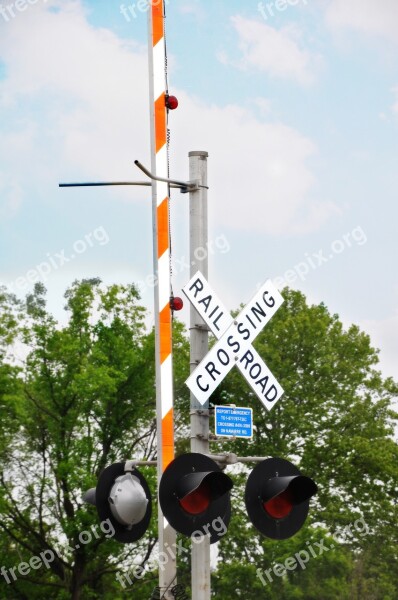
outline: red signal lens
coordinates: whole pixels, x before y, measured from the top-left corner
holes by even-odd
[[[280,519],[284,518],[288,516],[292,510],[294,506],[292,502],[291,495],[287,489],[285,491],[268,501],[263,503],[264,508],[267,513],[272,517],[276,519]]]
[[[183,300],[179,297],[172,297],[170,300],[170,306],[172,310],[178,311],[182,309],[183,307]]]
[[[184,510],[188,513],[192,515],[196,515],[202,513],[209,507],[211,499],[211,493],[208,484],[204,483],[195,490],[183,498],[179,500],[180,504]]]
[[[169,110],[173,110],[177,108],[178,106],[178,100],[175,96],[169,95],[170,96],[166,96],[166,106]]]

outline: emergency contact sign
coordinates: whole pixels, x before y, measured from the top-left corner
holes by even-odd
[[[251,408],[241,407],[237,407],[215,406],[215,435],[221,437],[233,437],[250,439],[253,435],[253,412]]]

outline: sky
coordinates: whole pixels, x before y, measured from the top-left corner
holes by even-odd
[[[398,272],[396,267],[398,207],[398,3],[394,0],[278,0],[274,2],[247,0],[167,0],[166,15],[169,91],[179,99],[179,108],[169,114],[171,177],[188,180],[188,151],[209,151],[209,283],[229,310],[249,301],[264,280],[271,278],[281,290],[285,284],[302,291],[311,303],[324,302],[331,313],[338,314],[347,328],[352,322],[371,335],[372,344],[380,350],[380,367],[385,375],[398,378]],[[150,166],[147,13],[144,0],[83,0],[0,0],[0,283],[21,297],[32,290],[35,281],[43,281],[48,291],[48,306],[62,323],[65,289],[76,279],[99,276],[105,283],[138,283],[143,302],[153,316],[151,188],[107,188],[59,189],[58,182],[144,179],[133,160]],[[189,279],[189,249],[188,196],[174,190],[171,199],[171,227],[174,294],[178,295]],[[180,317],[187,321],[189,310],[185,306]]]

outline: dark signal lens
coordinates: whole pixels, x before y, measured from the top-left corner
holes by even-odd
[[[293,505],[291,495],[287,489],[279,495],[266,502],[263,503],[264,508],[267,513],[273,518],[278,519],[282,519],[288,516],[293,509]]]
[[[184,510],[188,513],[192,515],[197,515],[202,513],[209,507],[211,499],[211,493],[208,484],[203,483],[195,490],[183,498],[179,500],[180,504]]]

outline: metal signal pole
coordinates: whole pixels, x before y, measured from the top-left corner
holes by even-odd
[[[165,181],[152,180],[152,196],[154,235],[154,270],[156,283],[155,291],[156,384],[157,430],[157,463],[158,489],[162,474],[174,457],[173,379],[172,360],[172,342],[170,297],[171,293],[170,270],[169,208],[168,185]],[[166,65],[164,19],[164,0],[152,0],[148,11],[149,41],[150,107],[152,172],[155,176],[168,179],[166,85]],[[161,598],[172,599],[171,588],[176,585],[176,563],[175,554],[176,534],[164,517],[158,504],[159,555],[169,557],[165,564],[159,565],[159,583]]]
[[[184,193],[190,192],[191,230],[191,275],[199,268],[207,278],[207,192],[205,187],[207,183],[207,152],[190,152],[190,178],[188,182],[170,179],[168,171],[167,112],[167,101],[171,99],[167,94],[166,61],[164,21],[164,0],[149,0],[148,22],[149,40],[150,123],[151,129],[151,172],[136,159],[135,164],[152,181],[112,181],[69,183],[59,183],[60,187],[117,186],[152,186],[153,240],[153,257],[155,285],[154,295],[155,311],[156,397],[157,431],[157,470],[158,490],[163,472],[174,459],[174,433],[171,302],[170,243],[169,188],[177,188]],[[176,533],[166,520],[158,503],[158,521],[159,555],[168,557],[166,561],[159,565],[159,587],[154,591],[164,600],[174,600],[178,587],[176,577]],[[207,536],[201,544],[192,544],[192,584],[194,600],[208,600],[210,596],[210,575],[209,542]],[[208,453],[208,404],[204,408],[191,396],[192,448],[193,452]],[[207,352],[207,327],[191,307],[191,321],[193,329],[191,333],[191,365],[197,365]],[[136,461],[152,465],[154,461]]]
[[[208,224],[207,201],[207,182],[207,161],[208,153],[204,151],[191,151],[189,155],[189,180],[198,182],[198,190],[190,192],[190,266],[190,272],[191,278],[198,270],[208,279]],[[192,600],[210,600],[210,540],[206,534],[200,543],[192,542],[191,552],[192,584]],[[191,451],[204,454],[209,454],[209,403],[199,404],[192,392],[190,396],[191,436]],[[190,314],[190,367],[191,373],[208,352],[208,327],[191,303]]]

